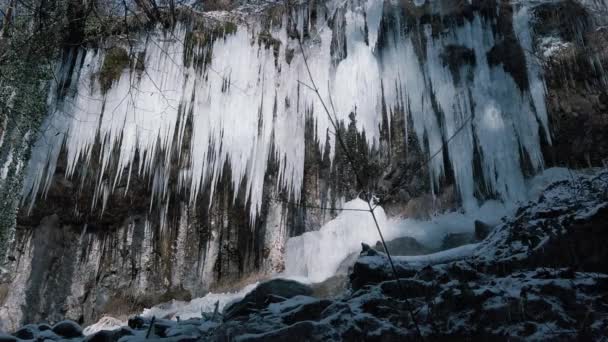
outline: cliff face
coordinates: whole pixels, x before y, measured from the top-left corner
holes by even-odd
[[[430,212],[461,206],[474,209],[483,199],[518,200],[526,177],[541,169],[545,163],[574,166],[599,165],[606,158],[608,99],[604,68],[608,67],[607,34],[590,9],[574,1],[529,4],[487,1],[436,1],[395,3],[372,1],[313,2],[287,8],[266,3],[225,12],[190,13],[172,30],[160,28],[108,38],[96,45],[67,51],[56,73],[61,81],[49,92],[49,110],[25,173],[2,151],[4,169],[25,175],[23,198],[0,286],[0,328],[11,329],[21,323],[69,318],[88,324],[104,314],[125,315],[168,299],[198,297],[210,289],[233,288],[240,280],[260,278],[283,269],[283,251],[287,238],[318,228],[335,214],[315,207],[335,207],[365,191],[377,192],[388,213],[425,216]],[[364,183],[358,185],[323,108],[324,103],[337,120],[350,153],[354,155]],[[3,193],[15,193],[20,182],[11,183],[3,171]],[[309,87],[318,86],[323,103]],[[606,8],[600,1],[593,8]]]

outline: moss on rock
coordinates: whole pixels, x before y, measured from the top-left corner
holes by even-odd
[[[101,69],[98,75],[99,80],[102,92],[107,92],[115,81],[119,79],[124,69],[129,68],[130,64],[130,57],[126,49],[119,47],[114,47],[109,49],[106,55]]]
[[[197,27],[186,33],[184,41],[184,55],[183,57],[185,66],[193,66],[204,69],[211,61],[212,53],[212,46],[215,41],[236,33],[238,29],[238,27],[235,23],[228,21],[209,27]]]

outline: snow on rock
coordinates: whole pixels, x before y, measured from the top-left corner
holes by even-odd
[[[210,292],[203,297],[194,299],[188,302],[178,301],[174,300],[170,302],[158,305],[148,309],[144,309],[142,316],[150,318],[153,317],[158,317],[175,320],[178,317],[183,320],[199,317],[204,313],[212,313],[217,308],[221,312],[226,305],[239,300],[243,298],[257,287],[258,283],[248,285],[239,291],[229,293],[216,293]]]
[[[344,204],[344,210],[335,219],[328,222],[317,231],[308,232],[288,240],[285,249],[285,270],[281,275],[314,283],[324,281],[335,275],[352,254],[359,251],[361,242],[372,246],[380,239],[366,202],[358,198]],[[435,215],[428,220],[394,218],[388,219],[382,207],[377,206],[374,211],[386,242],[403,237],[412,238],[432,250],[440,250],[442,239],[457,234],[474,234],[477,219],[492,227],[500,223],[502,217],[514,213],[519,202],[502,203],[495,201],[487,201],[476,210],[449,212]],[[551,168],[526,181],[526,193],[523,200],[536,200],[547,186],[555,182],[584,176],[582,173],[562,168]],[[474,250],[475,245],[468,245],[455,250],[428,255],[406,258],[411,262],[420,262],[436,258],[435,262],[447,262],[451,256]]]
[[[83,335],[91,335],[103,330],[108,331],[116,330],[120,328],[126,324],[126,322],[109,316],[103,316],[97,323],[87,326],[83,331]]]
[[[310,341],[390,340],[398,341],[418,338],[418,333],[410,315],[415,315],[417,326],[427,340],[461,339],[476,340],[528,340],[532,341],[575,340],[604,340],[608,332],[608,307],[605,302],[608,291],[608,277],[605,260],[608,256],[606,223],[608,218],[608,171],[601,171],[554,183],[547,188],[538,200],[521,207],[512,217],[506,218],[483,242],[421,257],[395,258],[399,282],[392,275],[385,255],[364,245],[364,249],[350,277],[350,289],[332,299],[316,299],[308,287],[292,281],[275,280],[264,284],[277,284],[251,293],[232,307],[245,308],[236,314],[223,316],[223,320],[205,315],[185,320],[166,320],[160,317],[137,317],[129,320],[129,326],[113,332],[101,331],[90,337],[113,341],[139,341],[147,337],[162,341],[199,339],[211,341],[283,341],[295,338]],[[42,328],[25,326],[23,337],[40,336]]]

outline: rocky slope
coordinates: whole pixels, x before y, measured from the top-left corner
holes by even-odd
[[[209,340],[214,341],[294,341],[357,340],[398,341],[419,339],[417,327],[427,340],[450,339],[487,339],[517,341],[555,341],[586,340],[605,341],[608,334],[608,267],[605,261],[608,253],[605,242],[608,234],[608,172],[604,171],[568,181],[557,182],[546,189],[539,200],[521,207],[514,217],[504,219],[482,242],[428,255],[395,258],[399,282],[394,280],[385,254],[365,246],[350,275],[349,290],[335,298],[318,298],[308,286],[289,280],[275,279],[261,284],[241,300],[227,306],[223,313],[203,313],[204,317],[172,322],[161,317],[131,319],[128,327],[112,331],[102,331],[84,338],[77,328],[58,329],[69,324],[26,326],[11,336],[2,336],[3,341],[41,337],[56,340],[66,338],[91,341],[139,341],[147,337],[167,341]]]

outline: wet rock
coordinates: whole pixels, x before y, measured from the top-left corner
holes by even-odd
[[[137,317],[130,318],[128,321],[128,326],[133,329],[141,329],[144,327],[145,321],[142,317],[136,316]]]
[[[411,237],[402,237],[386,242],[388,250],[392,256],[409,256],[429,254],[434,251],[430,248],[425,246],[420,243],[415,239]],[[374,249],[381,252],[385,252],[384,248],[381,242],[379,240],[374,247]]]
[[[70,338],[80,337],[83,336],[82,329],[76,322],[68,320],[59,322],[52,327],[52,331],[56,334],[63,337]]]
[[[318,320],[321,316],[321,314],[328,306],[332,304],[332,301],[328,300],[319,300],[308,303],[306,303],[298,307],[298,309],[292,311],[288,314],[283,317],[283,322],[289,325],[302,321]]]
[[[2,333],[0,331],[0,342],[17,342],[18,340],[16,337]]]
[[[56,334],[51,330],[44,330],[39,333],[37,337],[38,340],[49,340],[58,341],[64,339],[64,337],[62,337]]]
[[[480,241],[486,238],[489,234],[492,228],[492,226],[478,220],[475,220],[474,224],[475,228],[475,232],[474,236],[475,240]]]
[[[462,246],[474,242],[473,234],[469,233],[452,233],[448,234],[443,238],[440,250],[446,250]]]
[[[243,341],[251,342],[258,341],[263,342],[270,341],[282,341],[303,342],[315,340],[319,333],[319,327],[315,326],[313,322],[309,321],[302,321],[285,328],[276,330],[256,336],[249,336],[240,340]]]
[[[42,323],[44,324],[39,324],[38,326],[38,330],[41,331],[51,330],[53,328],[50,325],[46,324]]]
[[[352,289],[360,289],[366,285],[375,284],[388,280],[393,280],[394,276],[387,259],[383,254],[379,255],[377,251],[370,248],[360,254],[361,256],[354,266],[352,272],[349,276]],[[402,264],[395,264],[396,269],[399,277],[404,278],[414,276],[417,272],[417,270]]]
[[[86,337],[84,340],[86,342],[111,342],[116,341],[113,331],[103,330],[102,330]]]
[[[29,340],[34,339],[38,332],[38,328],[34,325],[27,325],[17,330],[13,335],[14,336],[20,339],[25,340]]]
[[[153,328],[154,334],[160,337],[167,337],[167,331],[171,328],[175,326],[175,323],[171,321],[161,320],[155,320]]]
[[[273,279],[257,286],[253,291],[248,294],[241,300],[228,306],[224,311],[224,316],[226,320],[236,317],[246,315],[250,313],[266,307],[269,303],[291,298],[300,295],[308,296],[312,294],[312,289],[308,286],[291,280],[279,279]]]

